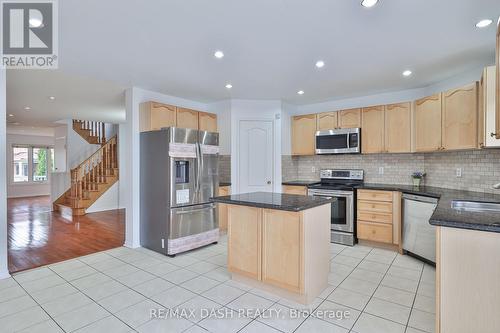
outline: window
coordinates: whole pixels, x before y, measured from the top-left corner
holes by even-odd
[[[50,148],[49,151],[50,149],[50,158],[51,172],[55,172],[55,157],[54,148]]]
[[[28,182],[28,165],[29,161],[28,158],[28,154],[29,148],[25,147],[13,147],[13,165],[14,175],[13,182]]]
[[[25,146],[14,145],[12,148],[12,163],[13,183],[34,182],[46,182],[49,178],[49,170],[53,170],[54,166],[53,159],[54,161],[54,153],[53,148],[47,147]]]
[[[48,177],[48,158],[47,153],[48,149],[44,148],[32,148],[32,163],[33,167],[32,171],[33,173],[32,180],[36,182],[40,182],[47,181]]]

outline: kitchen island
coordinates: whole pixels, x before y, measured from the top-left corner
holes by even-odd
[[[330,218],[330,205],[332,199],[321,197],[313,197],[276,193],[256,192],[211,198],[211,201],[228,206],[228,269],[232,275],[232,279],[302,304],[309,304],[327,287],[329,270]]]

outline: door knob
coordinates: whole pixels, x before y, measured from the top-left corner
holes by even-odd
[[[270,185],[271,183],[271,181],[267,181],[267,184]]]
[[[496,137],[496,133],[491,132],[490,135],[492,137]]]

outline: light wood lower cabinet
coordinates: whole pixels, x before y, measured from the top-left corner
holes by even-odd
[[[295,292],[302,292],[304,288],[303,278],[304,270],[304,253],[303,255],[304,232],[303,223],[301,214],[291,212],[263,209],[262,244],[262,281]]]
[[[257,280],[261,280],[261,251],[262,247],[261,243],[262,239],[262,210],[258,208],[240,206],[228,205],[228,213],[229,221],[234,221],[237,223],[229,223],[228,230],[228,270]]]
[[[369,190],[361,189],[357,191],[357,239],[401,246],[401,192],[391,191]]]
[[[490,333],[500,333],[500,255],[500,233],[442,227],[436,227],[436,333],[469,333],[473,332]]]
[[[384,142],[385,132],[385,106],[373,106],[375,107],[362,108],[362,123],[361,127],[362,133],[361,137],[362,147],[362,153],[381,153],[385,152],[385,146]]]
[[[309,304],[328,286],[330,233],[330,219],[331,213],[330,204],[320,206],[298,212],[294,212],[242,206],[238,205],[229,205],[228,236],[228,269],[232,274],[232,278],[296,302]]]
[[[478,97],[478,82],[472,84],[461,88],[451,90],[443,93],[442,100],[442,140],[444,149],[450,150],[463,149],[468,149],[477,148],[477,137]]]
[[[307,188],[306,186],[284,185],[282,187],[283,189],[283,193],[288,194],[303,195],[307,195]]]
[[[292,134],[292,155],[315,155],[315,147],[316,119],[316,114],[309,114],[311,115],[293,116],[291,122],[292,122],[292,126],[291,130]]]
[[[219,229],[219,230],[224,231],[228,230],[227,229],[228,221],[228,205],[218,203],[218,208]],[[230,194],[230,186],[221,186],[223,187],[219,187],[219,196],[225,196]]]

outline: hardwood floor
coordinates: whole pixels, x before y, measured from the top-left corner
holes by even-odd
[[[9,269],[11,273],[33,268],[121,246],[124,244],[125,226],[125,210],[114,210],[88,214],[84,216],[74,217],[70,220],[62,217],[59,213],[51,211],[52,207],[49,195],[40,197],[18,198],[8,199],[7,209],[8,229],[8,245]]]

